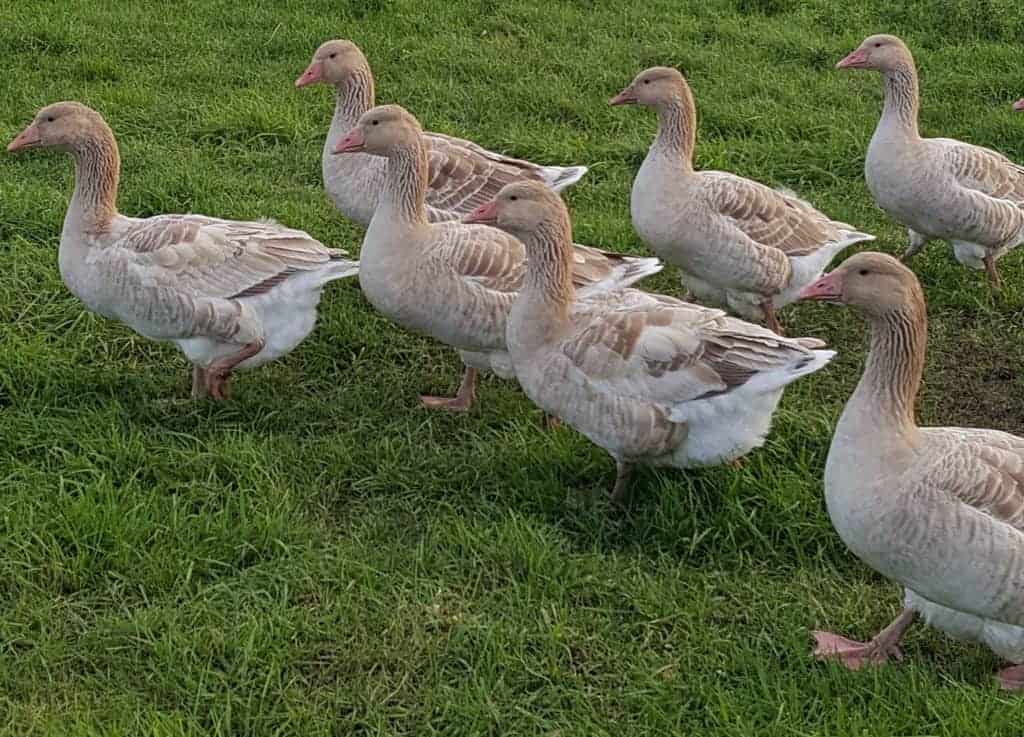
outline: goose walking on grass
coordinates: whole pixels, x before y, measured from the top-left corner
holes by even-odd
[[[333,203],[344,216],[364,226],[368,225],[373,215],[385,177],[384,159],[368,155],[337,157],[332,154],[338,141],[357,124],[361,116],[375,106],[374,79],[367,60],[356,44],[348,40],[332,40],[324,43],[316,51],[308,67],[295,82],[297,88],[319,83],[331,85],[336,89],[335,111],[324,146],[322,162],[324,185]],[[426,217],[432,222],[456,220],[492,197],[507,183],[522,179],[542,181],[557,192],[575,183],[588,171],[586,166],[543,166],[495,153],[469,141],[427,131],[424,135],[429,170],[425,204]]]
[[[710,309],[628,288],[587,296],[573,286],[573,248],[569,215],[561,198],[535,183],[515,183],[504,188],[496,199],[476,210],[466,221],[495,225],[524,243],[528,260],[525,281],[508,319],[508,348],[515,374],[528,397],[546,412],[563,420],[608,452],[617,462],[617,477],[611,497],[618,503],[626,499],[630,470],[636,463],[685,467],[730,462],[763,443],[785,385],[826,365],[834,354],[813,338],[785,339],[767,329]]]
[[[333,152],[346,155],[371,154],[387,162],[378,205],[365,236],[361,252],[360,286],[370,303],[384,315],[406,329],[429,335],[458,350],[466,367],[458,393],[454,398],[425,396],[420,399],[426,407],[463,411],[473,404],[479,369],[489,369],[509,379],[512,373],[505,347],[505,331],[508,314],[526,270],[524,248],[518,240],[494,228],[457,222],[429,223],[424,202],[428,184],[428,143],[416,118],[398,105],[378,106],[364,113],[355,127],[338,142]],[[625,256],[582,246],[572,247],[572,278],[584,291],[600,291],[627,285],[660,270],[658,259]]]
[[[835,659],[852,669],[901,657],[897,644],[916,613],[953,637],[981,642],[1015,665],[1000,672],[999,683],[1010,690],[1024,687],[1024,528],[1024,438],[989,429],[921,428],[915,422],[915,404],[925,360],[927,326],[925,301],[916,276],[893,257],[877,253],[859,253],[801,292],[801,298],[850,306],[862,314],[870,326],[871,340],[865,370],[835,429],[825,469],[825,497],[829,515],[843,542],[865,563],[905,588],[904,609],[897,619],[866,644],[827,632],[815,632],[817,657]]]
[[[919,92],[917,72],[913,57],[904,42],[895,36],[882,34],[866,38],[859,47],[837,63],[837,68],[875,70],[882,74],[885,95],[882,113],[867,150],[864,169],[867,185],[879,207],[908,230],[910,244],[904,255],[905,261],[919,252],[930,239],[950,241],[957,261],[974,269],[984,269],[989,285],[996,290],[1001,284],[995,261],[1024,241],[1024,168],[997,152],[949,138],[921,138],[918,127]]]
[[[119,151],[112,131],[97,112],[77,102],[60,102],[41,109],[31,124],[9,144],[8,151],[50,147],[69,152],[75,161],[75,189],[64,221],[59,250],[59,268],[67,288],[93,312],[122,322],[146,338],[175,342],[193,365],[193,397],[227,398],[230,372],[270,362],[292,351],[313,330],[322,289],[326,282],[357,274],[359,264],[344,257],[346,252],[326,247],[305,233],[269,221],[240,222],[193,215],[165,215],[135,219],[118,213],[116,203],[120,169]]]
[[[691,90],[682,74],[673,68],[655,67],[641,72],[624,90],[609,101],[613,105],[637,104],[653,108],[658,116],[658,133],[633,183],[630,203],[633,225],[638,235],[657,256],[681,268],[683,284],[697,300],[725,307],[748,319],[766,323],[775,332],[782,333],[775,311],[795,301],[800,288],[817,278],[837,253],[856,243],[873,240],[873,236],[831,219],[797,196],[727,172],[695,170],[693,160],[696,137],[696,108]]]

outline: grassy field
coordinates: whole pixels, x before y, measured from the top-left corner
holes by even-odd
[[[315,335],[284,361],[239,377],[231,403],[189,403],[186,365],[178,353],[86,312],[61,284],[55,261],[60,228],[72,184],[71,162],[60,154],[0,155],[0,733],[20,735],[687,735],[745,737],[753,735],[1020,735],[1024,702],[994,690],[995,656],[916,626],[907,638],[903,665],[854,674],[811,661],[809,630],[818,626],[869,637],[898,610],[900,593],[848,554],[824,513],[821,480],[832,425],[859,375],[865,344],[860,320],[834,307],[797,305],[782,316],[794,334],[821,336],[841,352],[832,366],[788,391],[769,442],[737,470],[642,472],[628,513],[616,513],[600,500],[615,475],[611,459],[568,428],[549,433],[514,384],[489,378],[468,417],[425,413],[416,394],[454,390],[458,370],[454,353],[394,327],[368,307],[353,279],[328,289]],[[965,138],[1024,160],[1024,118],[1008,108],[1024,91],[1024,10],[1013,0],[890,3],[780,0],[690,1],[453,0],[443,6],[406,0],[163,3],[39,0],[0,4],[0,53],[5,69],[0,134],[9,141],[46,102],[76,98],[101,110],[119,137],[124,164],[120,208],[133,215],[191,211],[242,219],[271,216],[356,253],[362,233],[335,213],[321,190],[319,155],[333,104],[327,88],[298,91],[291,84],[322,40],[347,36],[362,45],[376,71],[379,101],[403,103],[427,125],[538,162],[591,164],[593,172],[568,195],[579,241],[642,253],[629,221],[627,192],[655,128],[649,111],[609,108],[605,102],[646,65],[675,64],[689,76],[700,108],[698,163],[794,188],[831,214],[878,235],[881,250],[902,251],[906,236],[873,207],[862,180],[862,156],[881,107],[879,77],[831,68],[869,32],[901,33],[916,52],[922,75],[922,132]],[[920,411],[922,423],[978,425],[1024,433],[1023,255],[1003,259],[1004,291],[995,297],[940,244],[933,244],[914,263],[929,299],[931,347]],[[646,286],[678,295],[677,275],[669,268]]]

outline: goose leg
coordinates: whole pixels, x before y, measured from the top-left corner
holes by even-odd
[[[475,393],[478,380],[478,370],[472,367],[466,366],[457,394],[454,398],[427,396],[420,396],[421,403],[424,407],[432,409],[445,409],[451,411],[468,411],[475,400]]]
[[[761,306],[764,314],[766,326],[778,335],[783,336],[784,332],[777,318],[776,311],[772,300],[769,298],[762,301]]]
[[[263,349],[265,342],[262,338],[246,344],[235,354],[214,361],[206,368],[207,389],[211,397],[217,400],[226,400],[230,394],[228,384],[232,370],[240,363],[257,354]]]
[[[543,425],[546,430],[553,430],[561,426],[561,421],[559,417],[545,412],[543,415]]]
[[[1017,691],[1024,690],[1024,665],[1016,665],[1000,670],[996,677],[1000,688],[1004,690],[1013,691]]]
[[[857,670],[866,665],[877,665],[887,662],[891,656],[895,660],[902,660],[902,653],[897,645],[916,614],[911,609],[904,609],[896,619],[867,643],[856,642],[832,633],[817,631],[812,633],[817,645],[812,654],[819,660],[837,660],[850,670]]]
[[[194,399],[202,399],[208,397],[207,380],[207,371],[198,365],[193,365],[192,374],[192,382],[191,397]]]
[[[999,290],[1001,287],[1001,280],[995,262],[995,256],[989,252],[983,259],[986,274],[989,285],[993,290]]]
[[[929,237],[908,228],[909,244],[902,257],[903,262],[910,260],[914,256],[921,251],[924,246],[929,242]]]
[[[628,503],[630,496],[630,490],[629,481],[632,474],[632,464],[622,460],[616,459],[617,471],[616,480],[610,498],[613,503],[623,507]]]

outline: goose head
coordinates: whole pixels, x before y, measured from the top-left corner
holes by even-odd
[[[325,42],[316,50],[310,63],[306,69],[295,81],[295,86],[300,88],[319,83],[325,83],[336,87],[344,84],[355,74],[361,72],[369,73],[369,65],[364,55],[356,44],[349,40],[338,39]]]
[[[923,301],[919,282],[912,271],[892,256],[876,252],[861,252],[847,259],[837,268],[801,290],[798,299],[818,301],[850,306],[872,317],[883,317],[887,314],[901,310],[909,304]]]
[[[110,130],[100,114],[81,103],[67,101],[51,104],[41,109],[36,115],[31,123],[8,144],[7,150],[11,152],[33,148],[54,148],[60,150],[76,150],[87,142]]]
[[[497,227],[526,241],[528,235],[548,231],[553,232],[555,226],[560,227],[569,220],[565,205],[560,196],[542,183],[537,181],[519,181],[504,186],[493,200],[478,207],[464,218],[463,222],[485,224]]]
[[[893,35],[885,34],[877,34],[868,37],[853,51],[836,64],[837,69],[860,69],[887,72],[913,65],[913,58],[906,44],[899,38]]]
[[[656,107],[667,101],[683,98],[687,84],[684,77],[678,70],[668,67],[652,67],[639,73],[630,84],[617,95],[609,100],[610,105],[618,105],[635,104],[650,107]]]
[[[386,157],[401,149],[416,145],[422,134],[422,128],[416,118],[401,106],[395,105],[382,105],[370,109],[361,116],[355,127],[339,140],[332,153],[339,154],[363,152]]]

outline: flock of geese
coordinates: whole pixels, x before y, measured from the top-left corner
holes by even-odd
[[[618,464],[613,499],[626,501],[631,467],[638,463],[687,467],[732,462],[763,443],[785,385],[824,367],[835,354],[813,337],[783,337],[777,313],[796,300],[819,300],[852,307],[865,317],[872,335],[864,372],[835,429],[823,478],[828,514],[845,544],[869,566],[905,587],[904,609],[896,620],[866,644],[818,631],[815,654],[853,668],[901,657],[898,643],[915,614],[956,637],[979,641],[1012,664],[997,675],[1002,688],[1024,689],[1024,439],[988,429],[918,428],[914,408],[925,358],[927,308],[915,273],[890,255],[861,251],[824,276],[822,271],[839,252],[874,237],[830,218],[797,196],[727,172],[695,170],[696,108],[688,83],[676,69],[657,67],[641,72],[610,103],[651,107],[658,117],[658,133],[632,185],[631,216],[638,236],[659,258],[626,256],[575,243],[560,190],[580,180],[587,168],[543,166],[493,153],[469,141],[423,130],[415,117],[397,105],[375,106],[373,75],[362,51],[349,40],[322,44],[295,86],[324,83],[336,88],[336,107],[323,152],[323,184],[340,213],[366,227],[358,264],[306,234],[271,221],[237,222],[190,214],[134,218],[117,212],[120,158],[114,136],[100,114],[75,101],[47,105],[7,149],[56,148],[72,154],[76,181],[60,238],[59,269],[66,285],[91,311],[120,321],[148,339],[176,342],[193,367],[192,396],[226,399],[231,373],[287,355],[312,332],[323,286],[354,274],[372,306],[404,329],[428,335],[458,351],[465,369],[455,397],[420,397],[425,407],[464,411],[472,405],[480,369],[517,380],[531,401],[605,449]],[[921,138],[918,129],[918,79],[912,55],[900,38],[875,34],[837,64],[838,68],[876,70],[884,78],[884,108],[866,154],[866,184],[878,205],[909,232],[908,259],[932,238],[949,241],[959,262],[978,270],[998,289],[997,259],[1024,241],[1024,169],[992,150],[949,139]],[[630,286],[662,268],[662,260],[678,268],[690,302]]]

